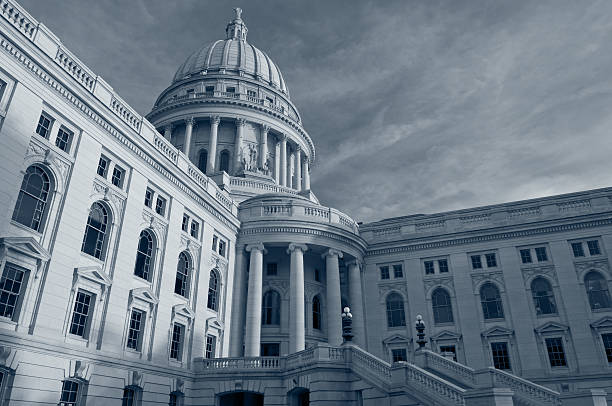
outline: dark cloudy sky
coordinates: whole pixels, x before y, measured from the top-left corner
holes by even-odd
[[[313,189],[324,205],[334,206],[361,221],[419,213],[428,213],[510,201],[612,185],[612,2],[583,0],[484,1],[374,1],[284,0],[180,1],[20,0],[27,10],[53,30],[78,57],[105,79],[138,111],[145,115],[184,59],[201,45],[224,37],[224,27],[238,5],[249,28],[248,41],[265,51],[279,65],[304,122],[318,149],[312,176]]]

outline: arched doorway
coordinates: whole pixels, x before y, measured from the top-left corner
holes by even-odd
[[[220,395],[219,400],[219,406],[264,406],[264,395],[259,393],[247,392],[233,392]]]
[[[295,388],[288,393],[288,405],[293,406],[307,406],[310,404],[309,397],[310,393],[308,389],[304,388]]]

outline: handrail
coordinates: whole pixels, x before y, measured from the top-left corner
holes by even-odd
[[[422,350],[425,356],[426,364],[427,367],[456,379],[464,382],[470,385],[474,385],[477,383],[474,369],[462,364],[449,359],[429,350]]]
[[[404,363],[403,365],[406,369],[406,378],[405,383],[409,386],[415,388],[428,395],[433,395],[443,400],[445,405],[451,404],[458,405],[465,405],[464,394],[466,390],[412,364]]]
[[[516,396],[529,399],[538,403],[536,404],[543,404],[555,406],[560,406],[562,403],[559,392],[553,390],[543,386],[519,377],[510,373],[489,366],[488,370],[493,376],[493,384],[501,384],[514,390]]]

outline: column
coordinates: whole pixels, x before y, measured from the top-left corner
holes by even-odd
[[[172,128],[172,124],[167,124],[164,129],[164,138],[165,138],[169,141],[171,141]]]
[[[207,175],[211,175],[215,172],[216,164],[216,159],[218,136],[218,128],[220,121],[220,116],[210,116],[210,138],[207,164],[206,171]]]
[[[192,136],[192,132],[194,121],[195,121],[193,117],[188,117],[190,118],[185,119],[185,123],[186,127],[185,134],[183,149],[184,154],[185,154],[189,160],[189,158],[191,143]]]
[[[281,144],[279,140],[278,139],[275,145],[275,149],[274,176],[276,183],[280,185],[281,181],[280,180],[280,158]]]
[[[309,159],[306,155],[304,158],[303,179],[303,184],[304,182],[303,189],[306,190],[310,190],[310,184],[309,163]]]
[[[259,165],[259,168],[264,169],[266,168],[267,155],[268,153],[267,139],[270,126],[263,124],[261,125],[260,140]],[[268,170],[272,170],[269,167]]]
[[[305,349],[305,320],[304,297],[304,274],[303,253],[307,250],[307,246],[303,244],[298,244],[290,243],[287,253],[291,255],[290,262],[290,320],[289,333],[290,335],[289,352],[293,353],[301,351]]]
[[[338,346],[342,344],[342,336],[341,313],[341,295],[339,271],[339,258],[342,258],[342,252],[330,248],[323,256],[326,261],[326,278],[327,316],[328,344],[334,346]]]
[[[298,146],[296,150],[296,154],[295,163],[296,161],[295,170],[295,189],[299,191],[302,189],[301,182],[302,184],[301,167],[302,163],[301,148]]]
[[[364,306],[362,294],[362,290],[360,264],[356,259],[348,263],[349,289],[350,300],[349,305],[353,316],[352,323],[354,338],[353,340],[362,348],[366,348],[365,342],[366,344],[364,317]]]
[[[288,175],[287,186],[290,188],[294,188],[294,177],[293,177],[295,166],[295,155],[292,151],[289,156],[288,165]]]
[[[244,356],[249,357],[260,356],[260,351],[262,292],[263,256],[265,251],[263,243],[249,245],[245,248],[250,254],[250,261],[246,315],[245,351]]]
[[[234,284],[232,296],[232,309],[230,333],[230,342],[229,357],[239,357],[243,355],[242,349],[244,336],[245,310],[245,281],[246,277],[244,247],[240,246],[236,248],[236,257],[234,269]]]
[[[236,132],[234,146],[234,155],[233,174],[235,175],[240,170],[241,166],[242,150],[243,130],[247,120],[240,118],[236,119],[236,120]]]
[[[280,176],[281,186],[287,186],[287,135],[281,135],[280,144]]]

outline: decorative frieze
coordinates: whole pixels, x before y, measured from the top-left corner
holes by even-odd
[[[145,208],[142,213],[142,221],[140,225],[141,229],[150,228],[155,232],[158,239],[157,247],[163,247],[168,224],[166,220],[156,215],[152,212]]]
[[[395,226],[391,227],[381,228],[373,230],[373,232],[374,236],[379,237],[391,235],[395,235],[400,234],[401,230],[401,226]]]
[[[433,230],[437,229],[444,228],[446,224],[445,220],[441,220],[437,221],[433,221],[420,223],[415,224],[416,230],[419,231],[424,231]]]
[[[95,200],[101,199],[112,206],[113,210],[118,219],[122,216],[125,206],[126,196],[114,188],[106,184],[101,180],[95,177],[93,184],[92,191],[90,194],[90,198],[97,199]]]
[[[465,225],[469,225],[480,224],[485,222],[489,222],[491,219],[491,214],[478,214],[480,215],[464,216],[459,218],[460,222]]]
[[[529,207],[517,209],[509,210],[507,212],[507,220],[513,220],[519,218],[528,218],[537,217],[541,216],[542,212],[540,206],[536,207]]]
[[[446,277],[438,277],[428,278],[423,280],[425,294],[428,298],[429,293],[433,288],[438,286],[442,286],[446,288],[454,294],[454,286],[453,277],[448,276]]]
[[[401,292],[404,294],[405,298],[407,294],[407,288],[404,283],[397,284],[399,283],[386,283],[378,285],[379,295],[379,302],[384,303],[386,295],[392,291]]]
[[[583,200],[578,200],[560,203],[557,204],[557,209],[558,207],[559,212],[563,213],[574,212],[586,211],[590,210],[591,206],[590,199],[585,199]]]
[[[32,137],[27,149],[25,158],[24,160],[28,166],[36,162],[42,162],[49,166],[56,176],[56,188],[60,191],[62,191],[65,184],[66,184],[69,170],[73,162],[61,154],[55,152],[46,142],[42,137]]]
[[[27,16],[25,12],[19,8],[18,4],[6,0],[2,0],[0,3],[0,12],[6,20],[32,41],[34,38],[37,26],[37,22]]]
[[[548,265],[546,266],[539,266],[527,267],[521,268],[522,274],[524,281],[526,287],[529,288],[529,285],[534,278],[541,275],[546,276],[557,284],[558,282],[556,273],[555,269],[553,265]]]
[[[607,259],[598,259],[600,260],[595,260],[575,262],[575,269],[579,277],[588,271],[592,270],[596,270],[612,276],[610,269],[609,264]]]
[[[476,293],[478,290],[478,286],[482,283],[486,281],[491,281],[497,283],[498,287],[502,288],[505,286],[504,281],[503,274],[500,270],[496,272],[486,272],[474,273],[471,275],[473,290]]]

